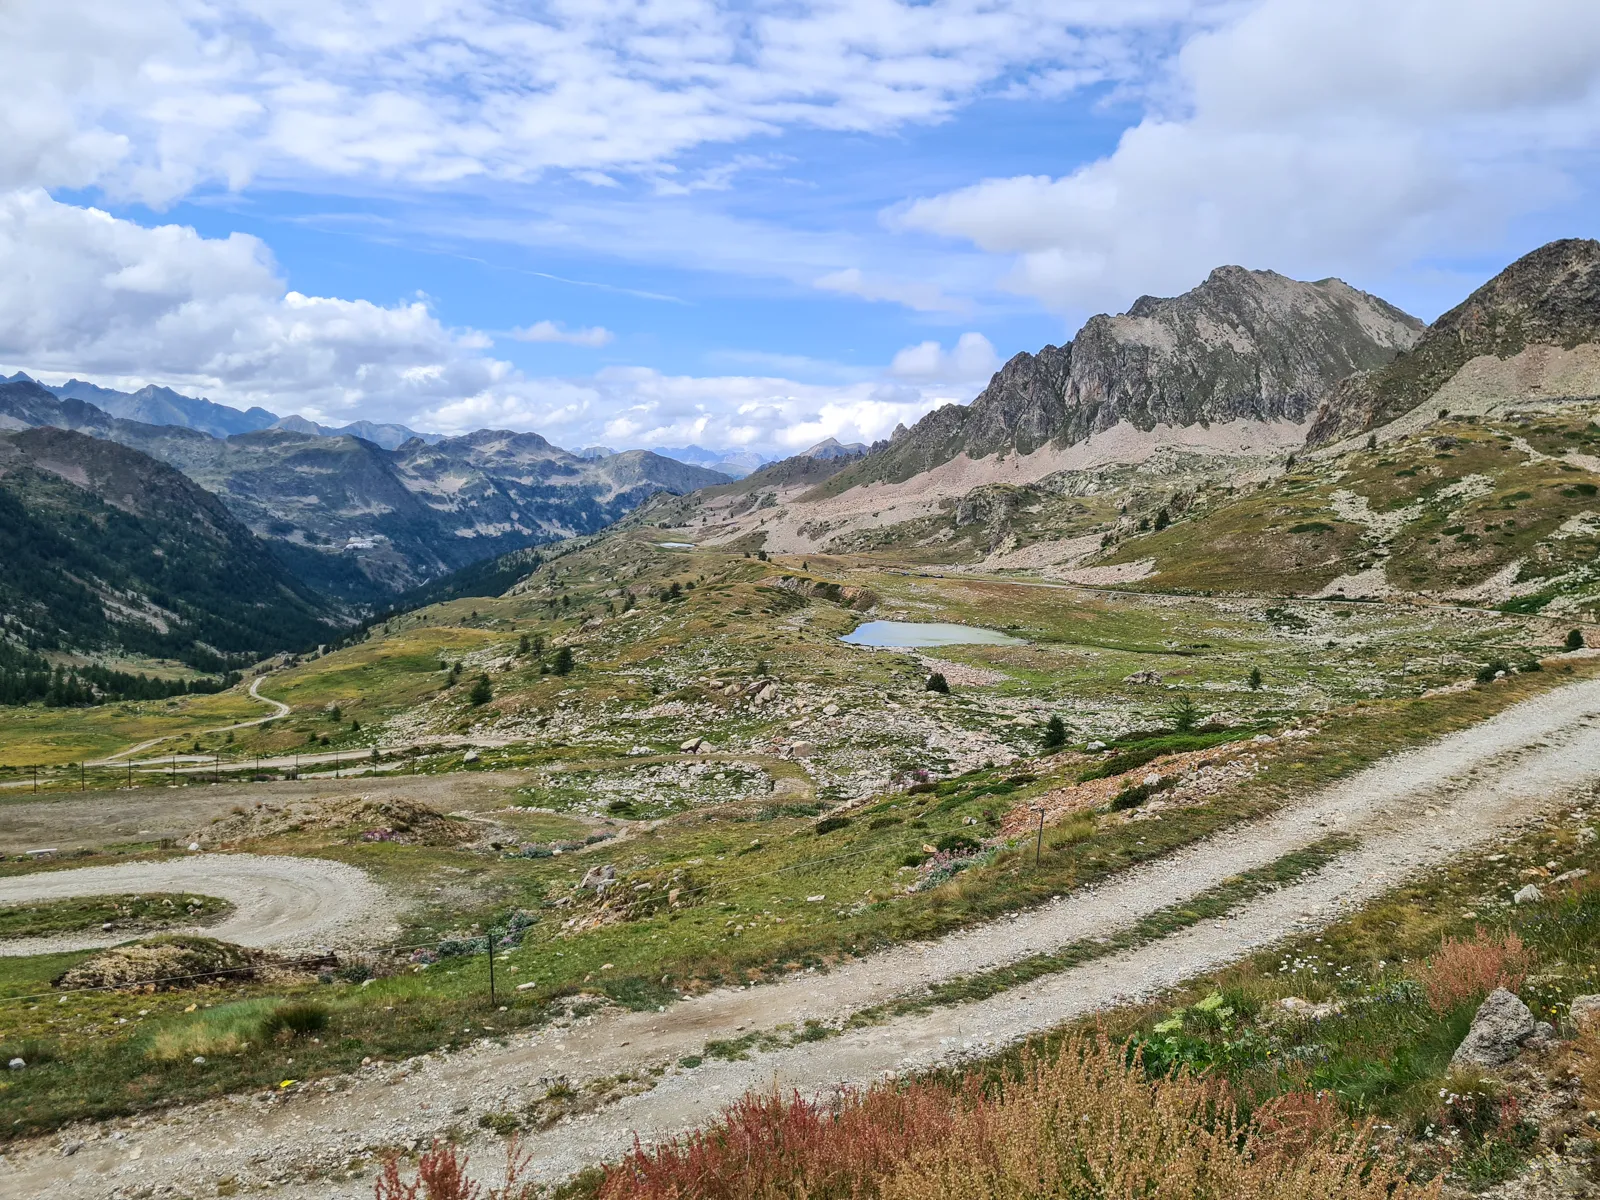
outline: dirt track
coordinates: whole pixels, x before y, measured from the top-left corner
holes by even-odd
[[[1112,930],[1340,829],[1362,842],[1315,876],[1244,906],[1232,916],[972,1004],[938,1009],[821,1042],[685,1071],[671,1068],[653,1090],[533,1137],[540,1174],[550,1179],[626,1149],[636,1129],[646,1139],[702,1124],[744,1089],[773,1085],[819,1091],[994,1048],[1087,1012],[1168,987],[1300,930],[1321,925],[1407,876],[1591,791],[1600,779],[1600,681],[1576,684],[1519,705],[1480,726],[1386,761],[1253,826],[1227,832],[1179,854],[1028,913],[926,944],[900,947],[822,976],[802,975],[768,987],[723,991],[658,1013],[606,1015],[573,1029],[559,1029],[362,1073],[344,1092],[312,1090],[271,1105],[214,1103],[170,1113],[112,1142],[104,1128],[70,1135],[92,1138],[69,1159],[55,1149],[60,1137],[19,1146],[0,1175],[8,1194],[104,1197],[114,1189],[175,1184],[181,1193],[208,1194],[222,1177],[236,1176],[246,1188],[276,1180],[279,1196],[370,1196],[370,1172],[363,1167],[344,1179],[341,1168],[370,1149],[425,1141],[449,1127],[471,1130],[482,1113],[515,1109],[541,1096],[552,1075],[582,1081],[696,1052],[708,1038],[811,1019],[830,1020],[937,980],[982,969]],[[485,1133],[480,1148],[485,1163],[500,1156]]]
[[[390,939],[399,928],[393,922],[395,906],[387,891],[356,867],[321,859],[237,854],[198,854],[160,862],[126,863],[38,873],[0,879],[0,905],[90,895],[144,892],[189,892],[229,900],[236,909],[226,920],[192,928],[209,936],[247,946],[279,950],[310,950],[375,944]],[[116,935],[81,935],[0,941],[0,956],[18,956],[110,945],[129,940],[125,933]],[[167,932],[183,932],[181,925]]]

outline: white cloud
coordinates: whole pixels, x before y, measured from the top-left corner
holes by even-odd
[[[642,4],[563,1],[534,7],[469,0],[375,6],[366,0],[14,0],[0,8],[0,33],[12,62],[27,63],[27,86],[12,89],[0,114],[0,187],[104,185],[110,192],[161,203],[209,179],[236,188],[249,179],[358,178],[448,186],[470,178],[533,179],[553,168],[602,184],[616,171],[653,171],[696,146],[741,141],[797,127],[874,133],[943,118],[984,91],[1013,87],[1032,73],[1092,82],[1125,70],[1127,37],[1190,6],[1185,0],[932,0],[818,0],[754,7],[699,0]],[[721,186],[717,168],[688,184],[665,180],[665,187]]]
[[[994,347],[984,335],[975,331],[962,334],[953,349],[947,353],[937,341],[927,341],[903,349],[894,356],[889,369],[891,375],[908,379],[964,383],[987,379],[1000,365]]]
[[[614,340],[614,334],[608,329],[598,326],[569,330],[550,320],[542,320],[529,326],[510,331],[509,336],[516,340],[534,343],[561,343],[590,348],[601,348]]]
[[[901,304],[919,311],[936,312],[965,312],[971,308],[969,301],[948,296],[935,284],[929,282],[900,280],[866,276],[859,268],[847,268],[814,279],[814,286],[820,289],[851,295],[871,301],[886,301]]]
[[[992,253],[1014,257],[1009,286],[1061,309],[1121,304],[1143,291],[1170,293],[1191,286],[1219,262],[1240,262],[1312,277],[1336,271],[1389,270],[1431,253],[1458,253],[1497,242],[1509,219],[1565,201],[1577,191],[1573,178],[1600,141],[1600,8],[1588,0],[1348,0],[1262,0],[1186,43],[1167,78],[1150,87],[1147,117],[1123,135],[1114,153],[1056,178],[1037,176],[993,179],[906,206],[892,218],[901,227],[965,239]]]
[[[838,383],[804,383],[769,375],[674,376],[643,367],[612,367],[578,378],[532,378],[486,353],[493,341],[479,330],[446,328],[420,300],[385,306],[361,300],[308,296],[287,289],[265,245],[251,237],[206,238],[186,226],[146,227],[30,190],[0,194],[0,294],[0,362],[56,381],[70,374],[124,389],[155,382],[240,407],[257,406],[337,424],[365,417],[454,434],[486,426],[536,430],[564,444],[699,444],[780,452],[798,450],[832,435],[843,441],[874,441],[942,403],[969,400],[994,362],[993,348],[981,334],[965,333],[948,353],[934,343],[901,352],[891,370],[838,370]],[[569,330],[546,320],[519,332],[529,340],[575,340],[598,346],[610,337],[604,329]]]

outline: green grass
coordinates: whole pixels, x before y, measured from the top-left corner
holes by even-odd
[[[233,904],[216,898],[190,893],[151,893],[83,897],[0,906],[0,938],[44,937],[99,929],[105,924],[113,925],[113,932],[133,934],[220,919],[233,910]]]

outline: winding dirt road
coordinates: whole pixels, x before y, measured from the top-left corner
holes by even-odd
[[[0,1189],[19,1196],[108,1197],[117,1189],[175,1186],[179,1193],[208,1194],[226,1177],[245,1190],[271,1184],[278,1195],[310,1198],[370,1196],[371,1154],[396,1145],[423,1144],[448,1128],[472,1130],[480,1114],[518,1109],[541,1097],[554,1076],[575,1084],[694,1054],[708,1040],[812,1019],[830,1021],[940,980],[992,967],[1118,928],[1337,831],[1360,838],[1359,845],[1313,875],[1243,906],[1230,916],[973,1003],[936,1009],[822,1041],[687,1070],[670,1066],[653,1089],[531,1137],[540,1176],[553,1179],[627,1149],[635,1132],[647,1140],[703,1124],[746,1088],[777,1086],[815,1093],[994,1049],[1086,1013],[1168,988],[1302,930],[1319,927],[1415,873],[1568,804],[1590,801],[1600,778],[1600,681],[1587,681],[1527,701],[1471,729],[1385,761],[1259,822],[1222,833],[1196,846],[1035,910],[928,943],[901,946],[823,975],[798,975],[771,986],[717,992],[658,1013],[612,1014],[398,1066],[378,1064],[355,1077],[276,1099],[200,1104],[140,1123],[124,1122],[68,1135],[77,1152],[63,1156],[60,1136],[17,1146],[0,1170]],[[478,1153],[486,1165],[501,1155],[484,1133]]]
[[[386,890],[356,867],[321,859],[239,854],[202,854],[159,862],[129,863],[27,874],[0,880],[0,905],[95,895],[160,892],[185,892],[222,898],[235,906],[234,912],[221,922],[167,930],[173,933],[191,930],[245,946],[285,951],[368,946],[390,940],[399,929],[394,922],[395,903]],[[131,940],[126,933],[0,940],[0,956],[21,956],[111,945]]]

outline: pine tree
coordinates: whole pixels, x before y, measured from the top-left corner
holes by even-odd
[[[494,695],[491,683],[487,675],[478,675],[469,694],[469,702],[474,706],[480,706],[490,701]]]
[[[925,690],[942,694],[948,694],[950,690],[947,682],[942,673],[935,672],[929,676],[925,684]]]
[[[1048,753],[1058,751],[1066,745],[1067,739],[1067,729],[1060,715],[1052,715],[1046,724],[1042,735],[1041,744],[1043,750]]]
[[[554,674],[561,676],[569,674],[574,667],[574,656],[569,646],[560,646],[556,652],[551,668]]]

